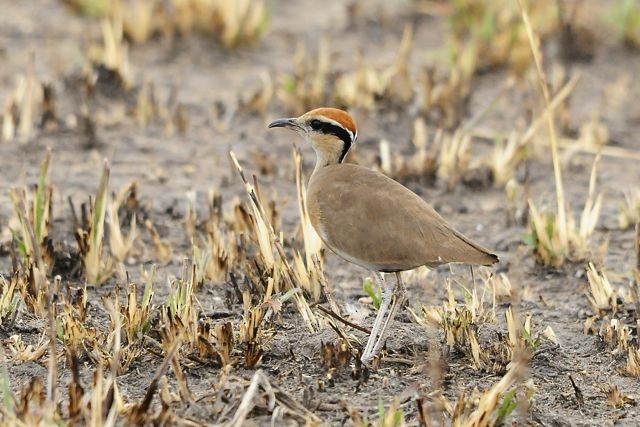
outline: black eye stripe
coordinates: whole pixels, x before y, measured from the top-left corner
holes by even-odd
[[[312,129],[323,133],[333,135],[342,140],[344,144],[342,153],[339,158],[339,162],[342,162],[346,156],[352,144],[352,137],[350,133],[345,129],[341,126],[331,123],[316,119],[309,122]]]
[[[341,126],[326,122],[318,120],[312,120],[310,123],[311,128],[314,130],[319,131],[325,134],[330,134],[335,136],[339,138],[346,143],[351,143],[352,138],[350,133],[345,129]]]

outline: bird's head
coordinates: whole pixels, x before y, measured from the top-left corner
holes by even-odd
[[[318,157],[318,164],[327,165],[341,163],[356,140],[357,136],[357,129],[355,120],[345,111],[334,108],[319,108],[310,111],[296,118],[286,118],[276,120],[269,124],[269,128],[282,127],[292,129],[301,135],[313,145]]]

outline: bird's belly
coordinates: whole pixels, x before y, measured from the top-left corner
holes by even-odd
[[[393,272],[410,270],[422,266],[424,263],[416,261],[410,257],[395,262],[383,261],[376,257],[365,257],[354,255],[350,251],[336,247],[321,234],[319,233],[325,245],[334,253],[348,262],[355,264],[370,271],[389,272]]]

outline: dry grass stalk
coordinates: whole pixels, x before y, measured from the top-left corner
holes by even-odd
[[[473,401],[478,401],[477,405],[469,405],[464,390],[460,395],[453,411],[452,420],[452,425],[458,427],[486,427],[494,425],[508,416],[508,412],[505,406],[508,397],[507,392],[512,386],[525,376],[527,359],[523,356],[519,356],[511,366],[507,372],[499,381]],[[501,406],[500,401],[502,397],[505,397]],[[515,406],[509,409],[513,411]],[[509,398],[513,398],[512,394]]]
[[[460,284],[464,297],[464,302],[458,302],[451,287],[451,282],[447,279],[448,300],[439,307],[429,307],[423,306],[421,316],[414,315],[415,319],[424,326],[435,325],[443,329],[445,341],[450,348],[456,347],[470,357],[476,369],[486,366],[486,361],[483,357],[478,339],[478,327],[486,322],[493,322],[495,318],[495,307],[491,308],[485,303],[485,295],[487,288],[479,295],[474,281],[471,290]]]
[[[231,2],[223,0],[122,0],[114,1],[92,0],[64,0],[81,13],[104,19],[108,18],[121,20],[123,34],[134,43],[144,43],[157,33],[172,36],[177,33],[186,36],[196,31],[213,35],[227,48],[231,49],[257,41],[264,35],[268,21],[268,12],[263,0],[244,0]]]
[[[605,317],[598,334],[602,342],[614,355],[618,355],[626,353],[633,346],[630,346],[631,334],[630,328],[618,319],[614,318],[609,320],[609,319]]]
[[[212,357],[217,360],[220,366],[223,367],[233,364],[232,356],[235,346],[235,340],[233,328],[231,322],[212,325],[210,321],[202,322],[199,327],[199,340],[200,344],[199,351],[199,357],[204,358]]]
[[[415,97],[408,64],[413,44],[413,29],[407,25],[399,46],[397,59],[392,65],[385,68],[375,68],[361,55],[357,55],[352,71],[336,72],[332,67],[329,44],[325,38],[321,38],[318,47],[317,59],[310,60],[303,44],[299,44],[294,55],[294,75],[286,75],[281,79],[277,96],[285,105],[289,111],[297,112],[314,108],[320,105],[333,103],[346,107],[372,110],[380,106],[406,106]]]
[[[152,222],[149,220],[145,220],[145,226],[151,238],[154,247],[156,260],[161,263],[165,263],[169,261],[171,257],[173,251],[171,245],[165,241],[160,238],[160,236]]]
[[[246,259],[246,251],[248,244],[242,235],[251,229],[246,220],[244,208],[237,202],[233,211],[233,216],[229,219],[223,218],[223,211],[222,198],[213,192],[209,193],[209,215],[204,224],[204,236],[198,234],[194,240],[193,252],[198,272],[198,285],[206,280],[217,282],[226,280],[230,272],[237,270]]]
[[[157,308],[152,303],[154,292],[155,270],[155,266],[148,272],[142,299],[138,303],[137,288],[136,283],[131,283],[127,285],[126,294],[126,302],[121,309],[121,313],[123,320],[127,343],[133,343],[140,342],[144,336],[149,330],[153,320],[156,315]]]
[[[44,112],[44,85],[36,79],[34,70],[35,55],[31,54],[28,62],[26,74],[17,78],[16,82],[16,86],[13,92],[5,102],[2,118],[2,132],[1,136],[4,141],[11,141],[17,138],[20,142],[25,143],[29,141],[34,135],[35,131],[35,124],[37,120]]]
[[[215,32],[224,46],[228,48],[234,48],[240,45],[250,43],[260,38],[266,29],[267,17],[266,7],[263,0],[242,0],[231,2],[223,0],[215,0],[211,3],[213,10],[213,14],[214,18],[213,23]]]
[[[159,2],[155,0],[126,0],[126,5],[119,1],[111,2],[113,10],[119,10],[123,18],[123,32],[133,43],[140,44],[146,42],[157,30],[158,18],[154,17],[161,12],[159,9]],[[122,13],[122,8],[126,8],[126,13]]]
[[[31,265],[25,274],[20,274],[18,280],[17,286],[23,301],[28,312],[35,314],[39,318],[43,319],[47,317],[46,300],[46,293],[51,285],[47,278],[47,272],[32,265]]]
[[[444,332],[444,340],[450,348],[456,348],[468,357],[474,368],[496,373],[503,373],[523,354],[533,353],[541,343],[540,334],[534,334],[532,316],[528,315],[521,319],[514,315],[511,305],[505,312],[507,333],[498,335],[501,339],[487,341],[483,329],[493,330],[489,325],[496,323],[496,305],[500,302],[517,300],[518,296],[505,275],[496,276],[482,272],[480,276],[485,288],[479,293],[475,283],[466,287],[460,283],[463,298],[460,300],[456,298],[449,283],[447,284],[448,300],[439,307],[422,306],[422,312],[419,316],[412,312],[417,322],[426,326],[436,326]],[[544,336],[551,341],[555,338],[552,330]],[[487,291],[494,295],[489,297]]]
[[[489,159],[489,167],[492,171],[494,186],[499,187],[505,186],[513,176],[518,165],[520,165],[526,154],[526,147],[518,139],[516,133],[511,133],[508,138],[497,140],[495,144],[494,149]]]
[[[184,342],[188,343],[190,347],[194,349],[198,347],[198,309],[200,305],[194,293],[196,284],[195,281],[196,277],[195,264],[189,265],[185,260],[182,277],[175,279],[170,282],[170,288],[167,300],[163,307],[163,323],[168,330],[165,332],[165,342],[171,342],[177,336]]]
[[[143,399],[138,403],[129,407],[127,411],[127,417],[130,423],[138,425],[144,424],[150,422],[148,412],[155,394],[158,388],[159,383],[166,373],[170,364],[174,359],[181,345],[180,339],[174,339],[167,350],[166,355],[163,361],[158,367],[152,379]]]
[[[480,269],[480,277],[484,285],[485,289],[490,290],[492,295],[492,312],[495,317],[495,309],[498,303],[499,304],[516,301],[524,295],[520,295],[521,290],[513,286],[508,276],[504,273],[496,274],[485,269]]]
[[[615,385],[609,385],[605,387],[605,391],[607,398],[607,403],[614,408],[623,408],[628,405],[635,405],[636,402],[634,398],[624,393]]]
[[[16,396],[10,391],[8,383],[8,374],[4,358],[3,356],[1,362],[3,366],[3,396],[4,404],[0,409],[0,415],[4,424],[15,426],[30,426],[41,425],[62,424],[63,422],[54,402],[48,401],[43,382],[42,377],[35,377],[29,382],[21,386],[19,396]]]
[[[148,126],[155,118],[159,116],[159,112],[160,108],[157,101],[155,91],[155,85],[151,82],[145,81],[139,91],[137,97],[136,105],[133,110],[133,114],[139,126],[144,127]]]
[[[551,100],[549,105],[549,109],[542,112],[531,122],[525,132],[521,134],[515,132],[511,134],[505,140],[502,136],[484,135],[472,131],[469,126],[465,126],[465,129],[469,129],[470,134],[475,136],[489,138],[494,138],[496,142],[492,153],[486,161],[487,165],[492,172],[494,186],[501,187],[505,185],[513,176],[516,169],[522,162],[526,158],[535,154],[537,145],[533,144],[534,138],[545,121],[547,115],[558,110],[558,109],[567,99],[575,89],[579,80],[579,76],[573,76],[570,80],[559,89]],[[577,143],[570,146],[583,150]],[[508,82],[505,88],[509,86]]]
[[[556,214],[545,218],[540,215],[534,205],[530,201],[530,215],[532,222],[532,242],[537,259],[540,263],[557,267],[561,266],[566,259],[577,261],[585,259],[588,255],[588,241],[597,223],[601,204],[601,197],[593,198],[593,192],[595,188],[595,182],[597,157],[592,170],[589,194],[580,221],[580,225],[577,229],[572,216],[567,219],[567,212],[568,206],[565,200],[560,163],[558,153],[558,145],[551,102],[546,75],[542,67],[541,55],[529,19],[528,11],[523,7],[521,0],[517,0],[533,56],[542,95],[544,99],[554,173],[556,193]]]
[[[601,318],[608,312],[615,314],[617,310],[617,293],[613,288],[608,278],[603,272],[599,272],[595,267],[593,263],[589,262],[587,269],[587,275],[589,286],[589,293],[587,297],[594,313]]]
[[[352,72],[342,74],[336,79],[335,83],[334,96],[335,102],[339,105],[371,110],[375,107],[377,98],[380,98],[382,94],[386,89],[382,74],[368,64],[362,56],[358,55],[354,69]]]
[[[385,73],[385,87],[382,95],[386,102],[391,106],[395,106],[404,107],[410,103],[414,95],[413,83],[411,77],[409,69],[409,63],[413,46],[413,38],[414,32],[411,25],[406,25],[404,29],[397,56],[396,61]]]
[[[620,210],[618,217],[618,223],[621,229],[627,229],[636,224],[640,223],[640,188],[630,188],[624,191],[624,203]]]
[[[82,227],[78,227],[76,231],[76,238],[82,258],[85,278],[89,284],[98,285],[107,280],[113,272],[112,258],[103,259],[104,229],[107,204],[108,188],[110,169],[107,161],[105,159],[102,175],[101,175],[95,199],[90,203],[89,214],[89,221]]]
[[[52,207],[51,203],[53,188],[47,181],[48,170],[51,160],[51,153],[49,149],[40,168],[38,183],[31,194],[25,189],[12,188],[8,193],[13,206],[14,220],[18,225],[17,230],[11,229],[17,242],[19,252],[26,268],[33,264],[39,269],[47,271],[53,267],[53,248],[51,242],[48,238]]]
[[[192,239],[195,234],[197,226],[197,220],[196,203],[197,195],[196,191],[190,191],[186,193],[186,200],[185,221],[184,219],[186,232],[189,239]]]
[[[602,204],[602,194],[595,195],[595,191],[598,157],[595,158],[592,169],[588,194],[578,225],[575,221],[573,215],[565,216],[539,213],[533,202],[529,201],[529,215],[531,222],[530,228],[531,232],[528,243],[533,247],[536,259],[541,264],[556,267],[562,266],[567,260],[577,262],[585,260],[593,255],[590,245],[591,238],[597,225]],[[565,244],[563,238],[567,239]]]
[[[321,37],[318,43],[317,55],[316,59],[309,59],[304,44],[298,43],[293,59],[294,63],[294,75],[286,75],[281,78],[277,95],[289,111],[294,112],[304,111],[329,102],[329,95],[326,90],[332,66],[328,40]]]
[[[268,307],[266,303],[271,300],[272,292],[273,294],[274,279],[270,278],[263,298],[263,303],[256,306],[251,305],[251,297],[248,291],[243,292],[243,300],[244,312],[239,331],[239,340],[245,347],[245,365],[250,368],[258,365],[262,358],[264,344],[275,334],[266,330],[265,317]]]
[[[511,360],[515,359],[516,355],[535,350],[540,344],[540,336],[534,336],[533,330],[532,317],[529,313],[523,320],[516,318],[512,306],[509,306],[505,313],[505,317],[507,325],[508,336],[508,340],[511,352]]]
[[[282,417],[287,415],[293,418],[301,425],[319,425],[321,421],[317,416],[303,405],[294,400],[292,397],[276,386],[271,384],[266,374],[261,370],[257,370],[253,376],[240,403],[237,408],[233,418],[225,424],[231,427],[235,427],[244,425],[247,417],[256,405],[257,398],[266,403],[266,409],[273,414],[273,421],[283,422]]]
[[[311,331],[317,331],[319,327],[318,320],[301,292],[295,292],[295,274],[287,259],[281,240],[276,235],[255,189],[247,180],[233,152],[230,152],[230,156],[245,186],[246,193],[249,197],[254,225],[255,234],[259,244],[260,253],[259,259],[267,276],[274,279],[274,291],[291,293],[294,300],[307,328]]]
[[[171,280],[170,285],[170,292],[167,300],[162,308],[161,324],[164,325],[161,334],[164,348],[170,348],[176,340],[186,343],[171,362],[175,373],[179,380],[181,398],[191,400],[192,395],[188,388],[185,378],[180,366],[179,358],[181,354],[190,358],[212,358],[222,367],[232,363],[232,354],[235,343],[233,328],[230,322],[212,325],[210,321],[198,322],[201,315],[201,307],[194,293],[197,272],[195,262],[189,266],[185,261],[182,278]],[[152,312],[147,309],[146,320],[140,325],[144,328],[150,325]],[[144,333],[144,329],[137,334]],[[144,295],[148,295],[148,289]],[[147,302],[146,307],[150,307]]]
[[[629,347],[627,355],[627,362],[623,370],[624,373],[630,376],[635,377],[640,377],[640,347]]]
[[[293,154],[295,169],[297,196],[298,206],[303,237],[306,268],[303,270],[296,268],[298,279],[302,281],[303,287],[311,294],[313,302],[317,302],[320,298],[321,294],[321,283],[324,277],[322,270],[322,261],[321,254],[322,242],[311,223],[307,205],[305,186],[303,182],[302,163],[302,157],[299,149],[294,149]],[[296,267],[301,266],[299,262],[294,264]],[[299,260],[299,255],[296,251],[296,256]]]
[[[132,80],[128,54],[128,46],[124,39],[123,22],[123,13],[119,8],[115,8],[111,17],[102,19],[101,23],[102,39],[102,45],[91,47],[88,56],[92,63],[96,66],[102,66],[116,75],[122,88],[129,89]]]
[[[507,220],[507,225],[527,225],[528,205],[525,195],[526,190],[524,186],[520,184],[513,177],[507,181],[505,186],[506,200],[507,204],[506,208]]]
[[[108,234],[109,247],[111,254],[117,262],[121,263],[125,261],[128,255],[129,255],[138,236],[137,229],[136,215],[134,211],[132,215],[128,234],[124,236],[121,226],[118,212],[126,201],[126,198],[138,183],[134,182],[123,187],[118,193],[110,198],[106,211],[107,215],[107,221],[109,225]]]
[[[545,105],[547,122],[548,126],[556,189],[557,205],[557,211],[559,227],[559,236],[561,244],[566,248],[568,245],[568,238],[566,216],[566,209],[560,164],[558,154],[557,140],[552,109],[546,75],[542,67],[541,55],[529,19],[528,11],[523,7],[521,0],[517,0],[521,13],[522,18],[526,31],[537,72],[539,82]]]
[[[18,274],[13,274],[10,281],[1,276],[0,277],[0,327],[6,327],[7,324],[12,324],[15,319],[19,302],[19,297],[15,294],[16,288],[20,279]]]
[[[275,407],[275,396],[272,388],[267,376],[259,369],[254,375],[250,384],[232,420],[227,424],[231,427],[237,427],[242,426],[250,411],[253,409],[254,405],[253,401],[259,391],[261,385],[268,399],[267,407],[271,412]]]
[[[433,137],[430,138],[429,131],[422,117],[417,117],[414,122],[412,141],[415,151],[409,158],[404,158],[399,156],[394,159],[391,158],[390,148],[387,152],[386,156],[382,156],[383,151],[381,141],[381,156],[382,170],[388,175],[401,180],[412,178],[424,180],[431,182],[435,181],[438,168],[441,148],[444,137],[443,131],[439,128]]]
[[[449,191],[453,190],[464,174],[469,168],[471,158],[470,143],[470,137],[466,136],[459,132],[455,132],[454,134],[450,135],[443,134],[442,142],[439,144],[440,150],[437,173],[438,178],[446,182],[447,187]]]
[[[479,70],[489,70],[503,66],[508,66],[510,71],[517,75],[522,75],[530,64],[531,60],[527,44],[527,36],[523,29],[519,16],[518,9],[511,0],[470,0],[463,2],[457,2],[451,5],[452,9],[449,13],[453,32],[452,38],[455,43],[466,38],[476,52]],[[542,0],[528,4],[528,12],[536,24],[534,26],[541,34],[543,38],[556,33],[558,29],[557,6],[553,0]]]
[[[342,73],[336,80],[333,95],[337,104],[349,107],[371,110],[381,105],[396,107],[405,107],[413,98],[413,86],[409,69],[409,62],[413,45],[413,30],[411,26],[406,25],[400,43],[396,60],[393,64],[385,69],[379,70],[368,64],[363,57],[358,56],[354,71]]]
[[[477,62],[476,52],[471,44],[467,43],[463,46],[458,46],[452,50],[453,64],[446,74],[442,75],[432,68],[426,69],[418,91],[418,103],[421,114],[425,117],[437,121],[440,127],[450,130],[456,128],[464,117],[471,92],[471,80],[476,70]]]

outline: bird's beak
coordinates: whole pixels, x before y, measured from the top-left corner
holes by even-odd
[[[302,129],[302,128],[298,123],[297,119],[295,118],[283,118],[274,121],[268,125],[268,128],[283,127],[287,128],[291,128],[295,130]]]

